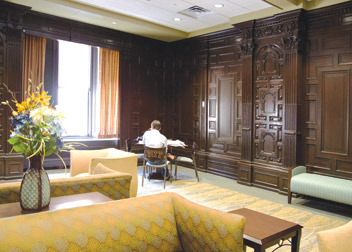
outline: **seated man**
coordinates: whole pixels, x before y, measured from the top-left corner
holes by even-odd
[[[151,128],[144,133],[143,138],[143,144],[148,147],[155,148],[161,148],[165,147],[167,152],[167,139],[164,135],[160,133],[161,127],[161,122],[157,120],[153,120],[151,124]],[[151,164],[158,165],[164,164],[165,161],[161,161],[151,162],[149,161]],[[169,172],[167,168],[166,174],[167,178],[169,176]],[[162,176],[164,177],[164,168],[160,171],[162,172]],[[172,159],[174,158],[171,154],[167,156]]]

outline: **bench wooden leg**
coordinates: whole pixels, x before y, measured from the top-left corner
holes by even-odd
[[[291,204],[292,192],[289,191],[288,194],[288,204]]]

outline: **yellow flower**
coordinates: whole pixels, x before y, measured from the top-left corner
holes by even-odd
[[[14,111],[12,112],[13,116],[19,115],[18,114],[18,112]]]
[[[16,103],[17,110],[20,114],[21,113],[25,111],[27,107],[27,103],[26,101],[22,101],[22,103],[18,104],[20,103]]]
[[[40,104],[44,106],[48,106],[51,98],[51,96],[49,96],[48,97],[47,92],[44,91],[40,94],[38,94],[38,98],[40,99]]]
[[[40,99],[38,97],[37,98],[33,92],[30,96],[30,98],[34,101],[32,102],[37,103]]]

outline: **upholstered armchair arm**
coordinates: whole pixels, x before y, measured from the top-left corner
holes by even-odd
[[[185,199],[177,194],[173,194],[173,201],[176,223],[180,240],[184,251],[200,252],[205,251],[230,251],[243,252],[243,235],[245,223],[245,218],[242,216],[228,213],[198,205]]]
[[[8,183],[0,183],[0,204],[4,204],[8,203],[19,202],[20,200],[20,182],[12,182]]]
[[[89,174],[93,174],[94,172],[95,167],[100,163],[109,168],[113,170],[130,174],[132,176],[130,192],[130,197],[136,197],[138,184],[137,169],[138,156],[136,154],[124,152],[122,151],[123,153],[116,152],[117,155],[105,157],[97,157],[91,158],[91,161],[89,167]]]
[[[91,175],[80,177],[53,179],[50,180],[51,197],[54,197],[93,192],[98,192],[105,195],[110,198],[116,200],[128,198],[130,197],[130,185],[132,177],[130,174],[115,172],[117,173],[112,173]]]
[[[130,197],[130,185],[132,177],[130,174],[117,172],[115,173],[101,174],[89,176],[52,179],[50,181],[51,197],[55,197],[69,195],[84,193],[94,192],[98,192],[103,194],[112,199],[116,200],[128,198]],[[20,201],[20,182],[12,182],[8,183],[0,183],[0,204],[11,203]]]

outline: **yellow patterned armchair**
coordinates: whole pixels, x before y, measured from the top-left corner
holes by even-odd
[[[98,164],[102,164],[110,169],[121,172],[130,174],[132,176],[130,192],[130,197],[136,197],[137,193],[138,184],[137,169],[138,156],[136,154],[123,151],[113,148],[106,148],[108,149],[90,150],[70,150],[70,176],[73,177],[79,175],[79,176],[86,175],[90,175],[94,174],[94,170]]]
[[[55,179],[50,179],[50,183],[51,197],[55,197],[69,195],[92,192],[99,192],[115,200],[129,198],[130,196],[130,185],[132,176],[126,173],[122,173],[114,171],[113,173],[97,174],[93,176],[74,177]],[[20,201],[20,182],[12,182],[8,183],[0,183],[0,204],[11,203]]]
[[[160,194],[103,203],[94,205],[14,217],[10,218],[0,219],[0,239],[1,249],[5,251],[159,251],[190,251],[194,252],[215,251],[243,251],[243,233],[245,222],[244,216],[231,214],[197,205],[174,193],[162,193]]]
[[[319,250],[321,252],[336,252],[334,251],[343,252],[347,252],[352,250],[352,221],[351,221],[346,224],[339,227],[328,230],[321,231],[317,233],[317,239]]]

